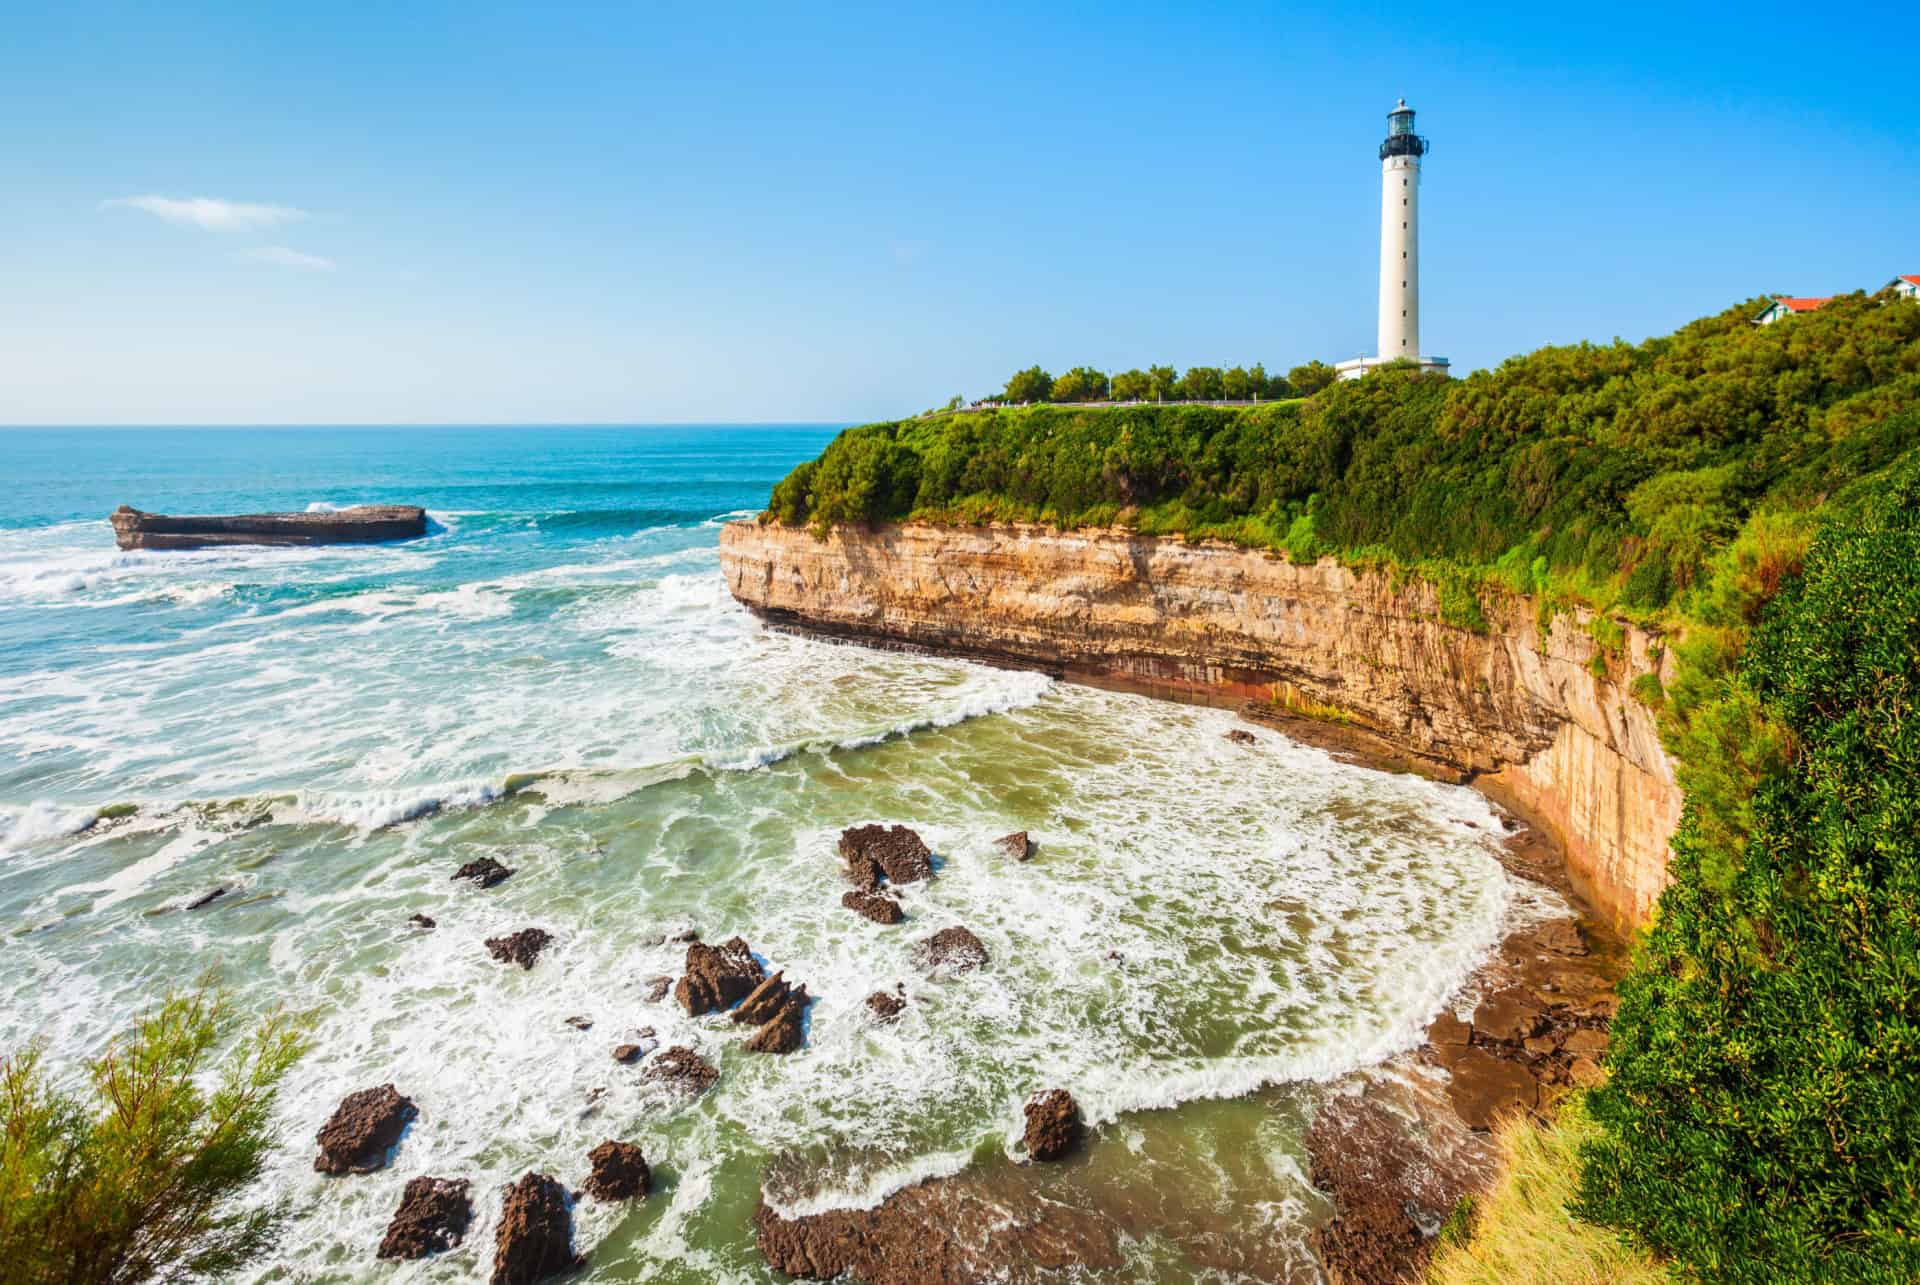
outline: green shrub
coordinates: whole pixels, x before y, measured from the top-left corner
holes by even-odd
[[[1695,714],[1712,728],[1685,743],[1689,796],[1658,918],[1621,990],[1606,1083],[1588,1102],[1605,1135],[1584,1147],[1581,1210],[1715,1281],[1908,1281],[1920,1278],[1920,907],[1920,457],[1911,457],[1828,521],[1807,551],[1803,573],[1781,586],[1736,664],[1706,656],[1716,689]],[[1703,790],[1704,773],[1739,782],[1757,768],[1745,742],[1758,727],[1776,729],[1774,751],[1760,757],[1757,788],[1733,786],[1747,812],[1737,825],[1713,814],[1730,803]]]
[[[56,1089],[37,1045],[0,1061],[0,1276],[23,1285],[228,1277],[271,1247],[285,1215],[279,1207],[241,1204],[236,1199],[258,1179],[272,1141],[269,1123],[280,1081],[304,1049],[304,1040],[282,1016],[270,1017],[216,1067],[215,1049],[228,1024],[221,1000],[204,991],[168,999],[90,1065],[91,1102]]]

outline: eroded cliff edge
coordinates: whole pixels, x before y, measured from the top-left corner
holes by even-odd
[[[1628,627],[1623,645],[1603,653],[1580,616],[1558,615],[1544,636],[1526,597],[1482,594],[1483,633],[1444,622],[1437,590],[1422,580],[1345,567],[1332,559],[1299,566],[1268,552],[1112,531],[1061,531],[1039,526],[952,527],[915,524],[831,531],[823,540],[805,530],[747,521],[726,525],[720,541],[723,572],[733,596],[773,624],[838,637],[911,646],[1045,670],[1073,680],[1125,685],[1172,698],[1235,706],[1249,699],[1339,716],[1405,750],[1469,772],[1477,785],[1557,834],[1576,890],[1623,929],[1645,922],[1665,881],[1667,843],[1680,814],[1681,796],[1650,711],[1628,693],[1634,677],[1660,672],[1664,659],[1655,637]]]

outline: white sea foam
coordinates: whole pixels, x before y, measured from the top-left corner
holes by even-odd
[[[45,800],[38,800],[18,812],[0,811],[0,851],[15,851],[36,844],[82,834],[98,821],[98,810],[64,806]]]

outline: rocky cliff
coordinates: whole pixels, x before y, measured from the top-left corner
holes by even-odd
[[[1332,559],[1299,566],[1266,552],[1113,531],[1060,531],[1038,526],[957,527],[912,525],[837,530],[822,540],[798,529],[738,521],[722,530],[722,567],[733,595],[774,625],[1048,670],[1064,677],[1214,704],[1271,703],[1376,734],[1407,752],[1456,767],[1489,793],[1557,833],[1576,889],[1620,927],[1644,923],[1665,880],[1667,846],[1682,800],[1650,712],[1628,694],[1629,682],[1663,664],[1656,637],[1628,627],[1623,644],[1604,653],[1581,618],[1559,615],[1543,635],[1529,599],[1483,593],[1484,633],[1444,622],[1436,588],[1418,579],[1344,567]]]

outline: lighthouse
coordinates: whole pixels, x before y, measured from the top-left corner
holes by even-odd
[[[1421,163],[1429,148],[1429,141],[1414,131],[1415,112],[1402,97],[1388,116],[1388,134],[1379,147],[1382,177],[1377,342],[1376,355],[1343,362],[1336,367],[1342,378],[1357,378],[1377,366],[1406,361],[1417,363],[1422,370],[1446,375],[1447,359],[1421,355],[1419,279],[1420,257],[1419,219]]]

